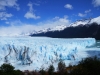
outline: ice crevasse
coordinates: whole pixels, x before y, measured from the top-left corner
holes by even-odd
[[[0,37],[0,65],[4,63],[9,63],[13,65],[16,69],[25,70],[23,69],[34,70],[32,69],[39,70],[41,68],[46,68],[51,64],[53,64],[56,68],[59,61],[61,59],[65,61],[66,65],[72,61],[74,61],[78,60],[78,54],[77,54],[79,51],[91,46],[93,46],[96,42],[97,41],[93,38],[80,38],[74,39],[76,38],[68,39],[60,39],[56,38],[40,37]]]

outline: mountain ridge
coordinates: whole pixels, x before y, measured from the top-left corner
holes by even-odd
[[[93,18],[84,19],[78,20],[68,25],[59,25],[55,27],[49,28],[50,27],[46,28],[42,29],[43,30],[36,31],[31,33],[30,35],[34,34],[38,34],[45,33],[53,31],[53,32],[56,31],[61,31],[69,27],[83,26],[85,25],[89,26],[90,24],[95,22],[99,24],[100,24],[99,19],[100,21],[100,15],[99,17]]]
[[[51,31],[44,33],[34,34],[29,36],[43,36],[55,38],[86,38],[90,37],[94,38],[98,40],[100,40],[100,35],[99,37],[100,33],[100,24],[99,24],[95,22],[91,23],[88,23],[84,25],[85,24],[81,24],[77,26],[71,26],[67,27],[63,30],[59,31]]]

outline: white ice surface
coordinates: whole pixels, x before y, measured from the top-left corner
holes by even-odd
[[[82,58],[86,56],[87,56],[85,52],[84,54],[84,50],[86,50],[86,47],[89,47],[95,44],[96,42],[97,41],[93,38],[85,38],[69,39],[60,39],[56,38],[40,37],[0,37],[0,65],[6,62],[9,63],[11,63],[16,69],[25,70],[40,70],[38,69],[43,68],[47,69],[50,64],[53,64],[57,69],[57,65],[60,59],[64,60],[64,63],[65,61],[66,65],[69,65],[70,63],[72,64],[77,62]],[[81,53],[83,54],[80,54]]]

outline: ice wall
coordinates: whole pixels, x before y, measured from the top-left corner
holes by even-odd
[[[41,68],[46,68],[51,64],[53,64],[56,68],[57,66],[57,64],[61,58],[63,60],[66,62],[66,65],[70,63],[70,61],[74,61],[78,60],[78,56],[77,53],[87,47],[89,47],[95,44],[95,42],[96,42],[94,38],[85,38],[69,39],[59,39],[55,38],[39,37],[0,37],[0,65],[4,63],[10,63],[14,66],[15,66],[16,69],[20,69],[22,70],[27,69],[31,70],[35,69],[37,70]]]

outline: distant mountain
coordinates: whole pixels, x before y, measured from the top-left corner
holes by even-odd
[[[64,26],[58,26],[58,30],[57,27],[54,29],[49,29],[44,31],[46,32],[41,31],[40,33],[36,34],[32,34],[29,36],[45,36],[55,38],[83,38],[92,37],[98,39],[96,40],[100,40],[100,23],[99,25],[98,21],[99,23],[98,18],[92,18],[94,19],[89,19],[79,20],[69,25],[69,27],[62,25]]]
[[[86,25],[84,24],[90,23],[91,19],[85,19],[83,20],[77,20],[76,22],[72,23],[69,25],[68,26],[64,25],[60,25],[50,28],[45,28],[41,30],[36,31],[34,30],[33,32],[29,33],[25,33],[25,35],[29,34],[33,35],[31,34],[37,34],[49,32],[54,31],[52,32],[57,31],[61,31],[68,27],[74,26],[73,27],[83,24]]]
[[[13,35],[18,36],[22,36],[31,35],[44,33],[51,32],[59,31],[63,31],[65,29],[69,27],[73,27],[85,25],[90,24],[94,22],[98,23],[99,25],[100,23],[99,19],[100,21],[100,15],[99,17],[86,19],[78,20],[75,22],[68,25],[62,25],[64,24],[52,27],[47,27],[45,28],[44,26],[44,28],[40,30],[38,29],[34,29],[34,27],[32,31],[32,29],[28,31],[23,31],[17,34],[14,33],[14,34],[9,33],[8,36],[12,35],[11,36]],[[7,34],[6,33],[6,35],[7,35]]]

